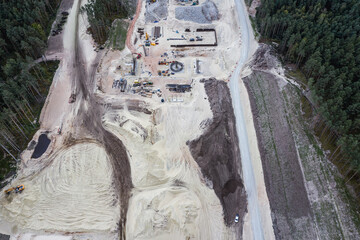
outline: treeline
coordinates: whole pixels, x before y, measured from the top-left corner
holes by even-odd
[[[81,14],[85,13],[87,14],[90,27],[88,30],[92,35],[94,39],[97,43],[101,45],[105,43],[108,38],[112,23],[116,19],[120,19],[125,18],[133,14],[135,10],[136,4],[136,0],[90,0],[86,5],[81,8]]]
[[[263,0],[258,10],[256,18],[258,29],[264,38],[275,39],[279,42],[278,50],[285,56],[286,61],[294,63],[300,67],[309,80],[309,86],[319,107],[322,116],[326,119],[327,125],[334,132],[340,136],[337,143],[341,148],[343,153],[341,161],[347,161],[352,167],[352,175],[359,173],[360,167],[360,41],[360,1],[354,0]]]
[[[40,58],[46,46],[47,36],[50,31],[51,25],[55,17],[60,0],[24,0],[20,1],[14,0],[0,1],[0,110],[0,148],[3,153],[0,157],[1,161],[0,166],[0,180],[8,173],[10,166],[17,158],[19,153],[36,127],[36,121],[34,121],[37,116],[38,106],[44,99],[44,89],[47,84],[44,82],[48,73],[46,69],[38,65],[33,65],[34,59]]]

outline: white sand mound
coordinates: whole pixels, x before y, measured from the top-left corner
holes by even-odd
[[[12,185],[24,184],[26,189],[20,194],[13,194],[7,197],[2,193],[0,196],[1,207],[0,211],[1,217],[17,225],[21,229],[74,232],[91,231],[115,231],[119,218],[119,206],[114,199],[115,194],[112,185],[112,169],[105,151],[103,148],[94,143],[89,143],[85,144],[78,144],[64,150],[59,151],[54,158],[52,163],[42,171],[28,179],[15,179]]]
[[[203,131],[202,123],[207,120],[213,118],[209,103],[206,99],[204,85],[195,80],[192,93],[182,95],[184,102],[180,103],[167,102],[160,105],[148,106],[153,113],[149,114],[141,113],[125,109],[108,111],[103,119],[103,126],[120,138],[128,150],[134,187],[129,203],[126,228],[127,239],[189,239],[232,239],[227,237],[226,228],[223,222],[223,211],[219,200],[212,189],[207,186],[200,173],[199,167],[192,157],[186,142],[199,136]]]

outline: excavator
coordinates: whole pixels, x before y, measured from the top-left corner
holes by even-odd
[[[16,193],[21,193],[25,188],[26,187],[22,184],[14,188],[15,187],[12,187],[8,189],[7,189],[3,192],[6,192],[4,193],[8,195],[14,191]]]
[[[147,32],[145,34],[145,46],[147,46],[147,47],[151,45],[150,38]]]

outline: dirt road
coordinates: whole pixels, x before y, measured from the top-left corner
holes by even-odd
[[[126,214],[132,185],[130,166],[125,148],[121,141],[102,127],[101,117],[104,112],[103,102],[98,102],[94,96],[95,82],[94,78],[99,61],[103,53],[98,53],[93,59],[94,53],[90,44],[84,42],[83,37],[84,22],[79,25],[83,19],[79,14],[79,9],[83,1],[75,0],[66,24],[63,36],[63,58],[61,64],[51,88],[47,105],[43,108],[41,131],[48,130],[52,136],[53,145],[52,154],[43,159],[30,162],[18,176],[14,184],[20,182],[26,185],[26,194],[9,199],[1,194],[1,203],[0,214],[15,225],[11,229],[13,235],[24,229],[72,232],[80,232],[103,231],[104,236],[117,232],[121,239],[125,239]],[[65,115],[62,135],[53,135],[62,120]],[[76,101],[69,105],[68,100],[71,93],[76,93]],[[57,208],[64,208],[68,206],[62,212]],[[73,221],[83,223],[75,225]],[[61,212],[65,218],[60,217]],[[84,211],[84,207],[90,209]],[[77,185],[72,187],[71,183]],[[54,169],[58,169],[54,174]],[[102,177],[97,176],[102,173]],[[61,197],[56,197],[59,193]],[[88,223],[92,219],[93,223]]]
[[[129,27],[127,34],[126,41],[126,45],[128,48],[132,53],[136,53],[136,50],[131,41],[131,38],[133,34],[135,24],[140,14],[143,0],[137,0],[137,6],[135,15]]]
[[[75,44],[75,57],[74,66],[76,74],[74,80],[76,92],[78,97],[79,105],[78,111],[74,120],[75,126],[76,126],[71,133],[72,138],[81,140],[85,136],[91,136],[99,143],[103,145],[108,155],[112,165],[115,187],[117,191],[117,197],[120,202],[120,212],[119,233],[121,238],[125,240],[125,235],[126,215],[128,206],[128,202],[130,195],[130,191],[132,187],[130,164],[123,143],[110,132],[109,132],[103,128],[101,117],[104,113],[104,106],[97,102],[93,91],[95,82],[94,78],[101,56],[101,51],[99,54],[91,65],[93,67],[88,70],[84,67],[88,64],[83,53],[80,40],[77,33],[76,35]]]
[[[244,65],[250,56],[251,52],[252,41],[254,41],[249,21],[247,13],[245,10],[245,1],[235,0],[238,16],[238,21],[241,27],[241,40],[242,38],[241,56],[229,83],[236,120],[237,131],[239,136],[239,140],[243,172],[244,183],[248,198],[248,206],[251,224],[251,230],[247,228],[244,229],[244,239],[251,236],[255,239],[273,239],[274,236],[270,214],[270,209],[265,188],[264,178],[262,173],[261,160],[258,152],[256,135],[254,135],[254,128],[249,101],[244,95],[247,96],[247,93],[241,93],[242,85],[240,74]]]

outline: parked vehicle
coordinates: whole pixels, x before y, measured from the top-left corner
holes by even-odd
[[[239,214],[236,214],[235,218],[234,222],[235,220],[235,223],[238,223],[239,221]]]

